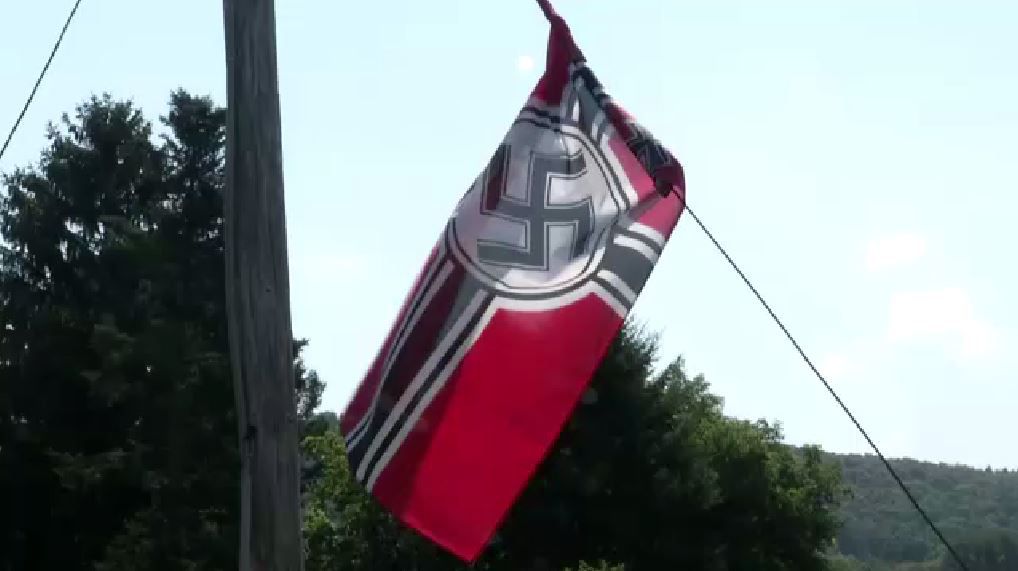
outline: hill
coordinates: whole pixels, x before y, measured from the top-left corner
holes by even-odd
[[[842,508],[844,525],[838,539],[840,553],[864,561],[905,562],[931,561],[941,558],[942,550],[936,538],[894,481],[878,458],[871,455],[847,455],[829,454],[829,458],[841,465],[845,484],[852,490],[852,496]],[[923,462],[910,459],[899,459],[890,462],[930,516],[952,543],[964,543],[985,534],[1018,533],[1018,471],[980,469],[964,466]]]

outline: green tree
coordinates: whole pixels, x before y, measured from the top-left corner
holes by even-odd
[[[1012,531],[1003,529],[985,529],[968,533],[954,546],[970,571],[1012,571],[1018,568],[1018,534]],[[946,553],[942,559],[941,570],[946,571],[961,571],[961,566]]]
[[[839,534],[838,547],[841,552],[863,561],[910,562],[939,561],[943,549],[938,540],[902,493],[879,459],[871,455],[833,455],[829,458],[841,465],[845,481],[853,491],[852,497],[843,505],[844,526]],[[923,462],[909,459],[899,459],[890,461],[921,504],[951,542],[963,540],[974,530],[1000,529],[1018,533],[1018,474],[1008,470],[988,471],[964,466]]]
[[[624,563],[625,569],[794,570],[827,569],[827,553],[838,527],[836,512],[842,493],[837,468],[823,461],[818,450],[810,448],[799,453],[781,443],[780,429],[767,423],[732,420],[722,414],[720,398],[710,394],[704,378],[687,376],[680,359],[657,375],[653,373],[657,350],[654,338],[628,326],[615,342],[588,392],[553,450],[475,568],[488,570],[575,569],[578,561]],[[339,435],[333,432],[308,441],[308,452],[328,466],[325,476],[314,485],[308,503],[309,571],[324,569],[459,569],[455,562],[402,529],[378,509],[349,477]]]
[[[19,169],[4,177],[0,208],[0,324],[0,506],[0,569],[176,569],[228,569],[236,566],[237,439],[225,325],[222,213],[224,113],[209,100],[177,91],[161,124],[166,134],[156,139],[151,125],[133,105],[106,97],[91,99],[48,131],[49,144],[36,167]],[[321,394],[321,381],[304,367],[298,355],[301,419],[308,422]]]

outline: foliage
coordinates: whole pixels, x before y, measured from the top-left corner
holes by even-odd
[[[838,538],[838,548],[843,553],[864,561],[909,562],[928,562],[942,559],[943,551],[938,541],[876,457],[867,455],[830,455],[831,459],[841,465],[844,479],[854,492],[842,509],[844,524]],[[977,538],[995,534],[997,529],[1018,532],[1018,472],[1004,470],[978,469],[954,465],[927,463],[909,459],[890,461],[922,505],[952,543],[970,542]]]
[[[652,371],[656,356],[654,339],[629,326],[615,342],[586,396],[552,452],[475,568],[487,570],[550,569],[576,568],[576,561],[624,563],[626,569],[810,570],[828,568],[825,556],[838,527],[834,512],[842,493],[836,470],[813,448],[800,455],[780,443],[780,429],[763,422],[750,423],[723,417],[719,398],[710,394],[704,378],[687,376],[680,359],[655,376]],[[454,561],[395,524],[350,480],[339,435],[335,431],[306,440],[308,453],[325,467],[323,475],[312,487],[307,509],[308,569],[369,569],[431,570],[460,568]]]
[[[595,565],[592,565],[585,562],[580,563],[579,567],[575,568],[575,571],[625,571],[625,565],[613,565],[602,561]],[[574,571],[571,569],[567,569],[563,571]]]
[[[831,558],[830,563],[830,571],[941,571],[941,564],[939,561],[917,562],[898,562],[898,563],[879,561],[861,561],[854,558],[839,555]]]
[[[174,92],[158,138],[139,110],[127,102],[94,97],[49,130],[49,144],[38,165],[3,176],[0,209],[0,523],[0,569],[228,569],[236,566],[237,435],[224,325],[222,208],[224,112],[209,100]],[[876,459],[860,456],[828,456],[813,448],[794,450],[782,444],[779,426],[726,418],[703,377],[688,377],[680,359],[655,374],[656,345],[652,337],[629,325],[613,346],[575,416],[475,569],[482,571],[532,569],[634,570],[679,568],[717,570],[851,569],[931,571],[950,568],[936,542]],[[306,464],[304,483],[308,569],[455,570],[465,567],[387,517],[349,478],[333,413],[315,414],[325,384],[299,358],[304,341],[295,341],[297,393]],[[901,460],[894,462],[929,512],[974,564],[1015,568],[1013,531],[1018,530],[1018,474]],[[840,511],[839,466],[855,494]],[[841,517],[846,521],[835,546],[842,556],[828,557]]]
[[[955,546],[962,559],[966,564],[970,571],[1012,571],[1018,568],[1018,535],[1013,531],[1001,529],[994,529],[968,533]],[[960,571],[961,567],[955,560],[944,555],[942,565],[943,571]]]
[[[304,452],[322,466],[322,471],[311,487],[305,510],[306,570],[311,571],[375,570],[412,571],[466,569],[454,559],[415,534],[405,530],[379,508],[352,478],[346,462],[342,439],[337,430],[329,430],[323,434],[307,437],[304,442]]]
[[[174,92],[160,139],[135,106],[106,97],[91,99],[48,131],[49,146],[37,167],[17,170],[2,180],[5,191],[0,198],[0,229],[3,235],[0,268],[0,410],[0,569],[96,569],[102,571],[145,569],[227,569],[236,566],[237,438],[225,326],[222,208],[224,113],[207,99]],[[297,360],[302,420],[308,420],[321,395],[321,382]]]

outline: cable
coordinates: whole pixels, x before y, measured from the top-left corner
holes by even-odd
[[[82,0],[76,0],[64,24],[48,58],[39,75],[25,103],[11,129],[0,151],[0,158],[1,160],[34,98],[39,87],[50,66],[53,59],[61,44],[65,34],[71,22],[75,15]]]
[[[673,188],[673,192],[683,204],[685,209],[708,238],[736,272],[791,343],[806,364],[821,382],[869,445],[926,523],[942,543],[963,571],[970,571],[968,566],[922,507],[887,459],[837,393],[806,354],[800,345],[746,275],[700,219],[689,207],[683,196]]]
[[[782,331],[806,364],[821,382],[866,441],[914,507],[945,547],[963,571],[970,571],[967,565],[919,503],[889,462],[834,389],[812,362],[784,324],[741,269],[677,191],[673,192],[683,203],[685,209],[708,238],[736,272]],[[61,44],[65,34],[79,7],[82,0],[76,0],[44,65],[23,107],[11,129],[0,151],[1,160],[27,111]],[[544,9],[547,3],[538,1]]]

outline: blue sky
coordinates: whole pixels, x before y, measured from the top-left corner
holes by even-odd
[[[1009,439],[1018,400],[1018,378],[1008,357],[1018,346],[1018,271],[1016,265],[1018,194],[1018,76],[1013,65],[1018,49],[1018,5],[1010,2],[901,0],[799,1],[557,0],[557,5],[608,91],[670,147],[686,167],[690,203],[746,270],[888,455],[1018,468],[1018,452]],[[292,0],[276,2],[294,334],[310,338],[307,360],[329,382],[325,407],[341,410],[384,335],[415,273],[460,195],[489,158],[540,73],[548,28],[533,1],[337,2]],[[781,420],[790,441],[818,443],[833,451],[864,451],[865,443],[691,220],[684,218],[635,309],[636,316],[661,333],[664,357],[685,356],[689,370],[705,374],[733,416]],[[133,2],[126,0],[86,0],[0,170],[37,161],[46,124],[94,92],[132,99],[153,118],[164,112],[170,91],[178,86],[225,102],[221,4],[215,1]],[[0,5],[0,128],[6,134],[73,0],[45,0]]]

